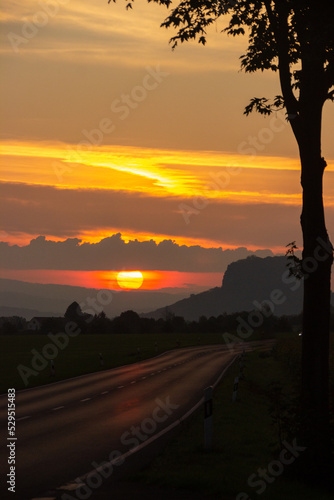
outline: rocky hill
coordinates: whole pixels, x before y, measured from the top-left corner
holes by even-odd
[[[156,318],[165,318],[167,314],[174,314],[178,316],[182,316],[187,320],[198,320],[200,316],[217,316],[225,313],[229,314],[240,311],[249,311],[263,307],[269,308],[277,316],[301,313],[302,306],[302,282],[297,280],[293,277],[289,277],[286,257],[271,257],[261,258],[253,256],[231,263],[228,267],[224,275],[222,286],[197,294],[192,295],[167,307],[158,309],[144,316]]]

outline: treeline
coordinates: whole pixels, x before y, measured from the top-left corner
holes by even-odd
[[[82,334],[133,334],[152,333],[156,334],[163,333],[195,333],[195,334],[235,332],[239,330],[246,332],[251,330],[258,337],[262,338],[280,332],[299,331],[301,323],[301,316],[287,316],[279,317],[258,311],[250,312],[246,311],[232,314],[223,314],[216,317],[200,317],[198,321],[187,321],[182,317],[171,314],[166,307],[165,318],[156,319],[143,317],[131,310],[126,311],[112,319],[108,318],[103,311],[98,314],[92,315],[84,312],[75,301],[67,309],[64,317],[52,318],[53,317],[39,318],[40,328],[33,331],[24,329],[24,333],[44,334],[64,331],[66,323],[71,321],[77,324]],[[0,333],[22,333],[22,327],[11,325],[4,323],[0,328]]]
[[[67,309],[64,318],[67,321],[74,321],[79,327],[82,333],[89,334],[111,334],[118,333],[131,334],[152,333],[156,334],[163,333],[222,333],[226,331],[231,332],[236,331],[240,325],[249,324],[250,328],[254,327],[254,322],[257,322],[255,329],[257,333],[265,335],[280,332],[289,332],[299,328],[299,322],[301,322],[301,317],[277,317],[267,312],[253,311],[255,313],[245,312],[230,314],[223,314],[217,317],[200,317],[198,321],[186,321],[183,317],[174,315],[166,308],[165,318],[156,319],[143,317],[131,310],[123,312],[118,316],[112,319],[108,318],[103,311],[93,316],[83,311],[77,302],[73,302]],[[49,329],[53,330],[51,323],[50,318],[47,325]],[[59,331],[59,322],[53,326]]]
[[[29,328],[29,322],[20,317],[0,317],[0,334],[16,334],[23,333],[44,334],[64,331],[65,325],[70,321],[76,323],[82,334],[104,334],[133,333],[137,334],[146,333],[196,333],[200,334],[211,333],[232,333],[240,331],[246,333],[252,331],[252,336],[263,338],[279,332],[301,332],[302,318],[301,314],[297,315],[276,317],[269,311],[256,310],[239,312],[231,314],[222,314],[217,317],[209,317],[201,316],[198,321],[186,321],[183,317],[174,315],[166,309],[165,317],[158,319],[143,317],[131,310],[126,311],[112,319],[107,317],[103,311],[95,315],[84,313],[77,302],[73,302],[67,309],[63,317],[50,317],[38,318],[41,327],[33,330]],[[332,308],[331,315],[332,332],[334,330],[334,308]]]
[[[99,314],[90,326],[90,333],[162,333],[199,333],[197,334],[232,332],[236,331],[240,324],[240,319],[247,323],[250,312],[243,312],[228,315],[224,314],[217,317],[200,317],[198,321],[186,321],[183,317],[170,314],[166,311],[166,318],[161,318],[156,320],[152,318],[141,317],[133,311],[126,311],[119,316],[113,319],[106,318],[102,319]],[[262,325],[257,328],[258,333],[263,335],[281,332],[291,332],[298,323],[298,319],[285,317],[278,318],[274,316],[264,318]]]
[[[67,308],[64,317],[50,317],[40,318],[40,329],[34,330],[27,328],[28,322],[23,318],[16,317],[10,318],[0,318],[0,334],[8,334],[29,333],[40,334],[55,333],[63,331],[67,322],[71,321],[76,323],[83,334],[150,333],[196,333],[200,334],[211,333],[223,333],[228,332],[233,333],[239,330],[246,332],[251,330],[256,337],[263,338],[279,332],[301,332],[302,318],[301,314],[297,315],[276,317],[268,311],[246,311],[229,314],[222,314],[217,317],[209,317],[201,316],[198,321],[186,321],[183,317],[174,315],[166,309],[165,317],[158,319],[143,317],[131,310],[126,311],[112,319],[107,317],[103,311],[97,314],[93,315],[84,312],[75,301]],[[334,308],[332,308],[331,318],[332,332],[334,329]]]

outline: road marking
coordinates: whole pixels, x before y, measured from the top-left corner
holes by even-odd
[[[52,411],[56,411],[61,409],[65,407],[63,406],[58,406],[60,407],[56,407],[52,409]]]
[[[56,497],[52,497],[48,496],[49,497],[38,497],[40,498],[36,497],[31,499],[32,500],[56,500]]]
[[[120,386],[116,387],[119,389],[124,388],[124,385],[122,385]]]
[[[145,376],[140,378],[143,380],[147,378],[146,376]]]
[[[20,421],[26,419],[31,418],[31,416],[26,416],[16,419],[16,421]]]
[[[136,382],[136,380],[132,381],[131,380],[131,384],[135,384]]]
[[[59,487],[58,489],[60,490],[73,491],[84,486],[84,483],[82,482],[78,482],[80,481],[79,479],[77,483],[68,483]],[[41,498],[39,499],[32,499],[35,500],[42,500]]]
[[[105,392],[101,392],[101,396],[102,395],[109,393],[109,391],[103,391]]]
[[[151,376],[155,375],[155,372],[154,372],[149,375]]]
[[[85,402],[91,400],[91,398],[86,398],[80,401],[81,402]]]

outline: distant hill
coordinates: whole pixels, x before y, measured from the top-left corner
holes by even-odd
[[[127,310],[133,310],[138,313],[147,312],[153,309],[168,305],[186,296],[188,292],[172,293],[165,291],[147,291],[143,290],[127,291],[107,291],[107,295],[101,295],[102,302],[98,300],[100,290],[64,285],[42,284],[29,283],[21,281],[5,279],[0,279],[0,308],[1,316],[19,315],[29,320],[35,316],[63,316],[70,303],[76,301],[82,305],[82,309],[86,312],[95,312],[93,303],[97,304],[97,307],[101,306],[108,317],[112,318]],[[108,301],[109,296],[112,300]]]
[[[41,311],[37,309],[29,309],[17,307],[12,307],[0,306],[0,317],[10,317],[17,316],[22,317],[28,320],[32,319],[33,317],[37,317],[42,315]],[[59,314],[49,311],[43,311],[43,316],[50,317],[55,317],[59,316]]]
[[[170,293],[166,291],[147,291],[141,290],[118,292],[108,291],[112,296],[112,300],[102,307],[104,311],[109,318],[120,315],[123,311],[130,310],[140,313],[143,317],[164,318],[170,313],[183,317],[187,320],[197,320],[202,316],[218,316],[224,313],[230,314],[241,311],[250,311],[260,307],[263,301],[269,301],[274,307],[275,316],[298,314],[302,309],[302,282],[295,281],[293,277],[288,277],[287,262],[286,257],[264,257],[250,256],[244,259],[232,263],[228,266],[223,279],[222,287],[217,287],[185,298],[185,292],[176,293]],[[0,279],[0,311],[2,316],[13,315],[22,316],[29,320],[34,316],[63,316],[70,302],[77,301],[85,312],[94,312],[88,303],[89,299],[96,300],[98,296],[99,290],[63,285],[48,285],[28,283],[14,280]]]
[[[302,307],[302,282],[295,281],[293,277],[288,277],[287,262],[286,257],[271,257],[261,258],[254,256],[231,263],[228,267],[224,275],[222,286],[198,294],[192,295],[167,307],[161,308],[145,315],[146,317],[165,318],[167,312],[183,317],[187,320],[198,320],[200,316],[217,316],[224,313],[228,314],[240,311],[250,311],[260,307],[263,301],[270,301],[273,307],[267,302],[267,306],[272,307],[276,316],[301,313]]]

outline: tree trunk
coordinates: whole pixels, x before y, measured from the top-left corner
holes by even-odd
[[[324,28],[331,30],[333,1],[325,0],[319,8],[318,2],[307,2],[303,10],[303,2],[296,3],[294,10],[295,14],[297,37],[300,44],[301,61],[300,79],[298,83],[299,97],[297,101],[291,83],[291,56],[289,52],[288,31],[289,2],[275,2],[278,15],[278,28],[279,70],[283,97],[292,129],[298,143],[301,161],[301,182],[303,190],[303,207],[301,217],[301,223],[303,235],[303,253],[302,264],[304,275],[303,322],[302,331],[302,370],[300,443],[305,447],[298,462],[302,464],[304,478],[323,484],[330,476],[328,467],[330,463],[331,451],[329,404],[329,342],[331,289],[330,288],[331,268],[333,261],[333,249],[329,240],[325,224],[322,183],[326,163],[321,154],[321,130],[323,105],[328,97],[329,84],[327,62],[327,33]],[[328,25],[324,24],[324,15],[328,21]]]
[[[318,135],[314,129],[317,125],[317,121],[313,116],[312,125],[309,121],[309,126],[313,131],[309,129],[299,143],[302,169],[301,181],[303,189],[303,206],[301,218],[301,223],[303,235],[303,256],[302,263],[304,274],[303,324],[302,331],[302,381],[301,404],[301,444],[307,448],[302,454],[303,474],[317,483],[323,483],[328,474],[328,466],[331,454],[328,381],[329,377],[329,346],[331,282],[331,268],[333,260],[333,249],[329,240],[325,224],[322,183],[324,170],[326,163],[321,156],[320,143],[314,139],[320,136],[320,121]],[[313,134],[313,140],[307,136]]]

